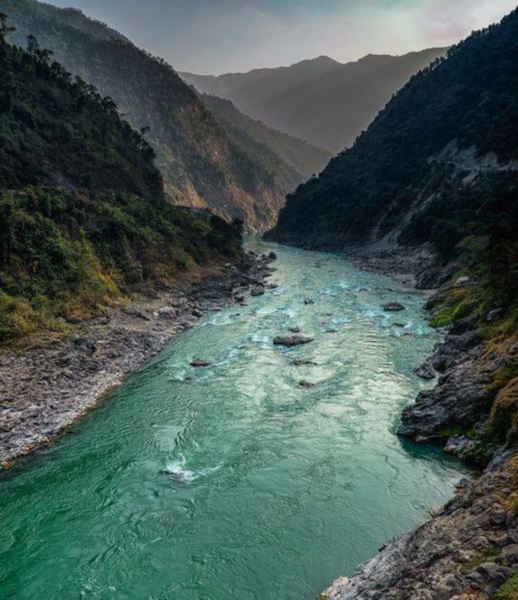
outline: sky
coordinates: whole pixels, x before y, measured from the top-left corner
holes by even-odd
[[[517,0],[45,0],[58,6],[73,6],[119,30],[138,45],[170,62],[177,70],[203,74],[216,74],[292,64],[304,59],[327,55],[341,62],[356,60],[367,54],[399,54],[431,47],[448,46],[464,38],[472,31],[496,22],[517,6]]]

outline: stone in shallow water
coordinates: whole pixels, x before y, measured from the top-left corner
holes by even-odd
[[[279,336],[274,339],[273,343],[276,345],[290,347],[306,344],[314,341],[314,338],[309,337],[300,335],[295,335],[293,336]]]
[[[389,302],[384,305],[384,310],[387,312],[397,312],[406,310],[406,308],[401,304],[397,302]]]
[[[317,366],[317,363],[313,362],[314,361],[302,360],[296,360],[291,363],[292,366]]]
[[[315,387],[315,384],[306,380],[302,380],[299,382],[299,386],[305,388],[310,388]]]
[[[212,363],[203,360],[197,359],[195,359],[189,364],[193,367],[198,368],[202,368],[211,366]]]
[[[435,370],[432,364],[431,358],[429,359],[420,366],[414,370],[415,374],[419,377],[425,380],[430,380],[434,379],[435,375]]]

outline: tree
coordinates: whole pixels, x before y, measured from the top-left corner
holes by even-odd
[[[53,54],[53,52],[49,50],[41,48],[38,41],[35,36],[29,35],[27,38],[28,47],[27,48],[28,53],[41,65],[46,65],[47,67],[50,63],[50,60]]]
[[[7,17],[6,13],[0,12],[0,46],[4,46],[6,44],[6,40],[7,36],[14,32],[16,29],[15,27],[11,27],[7,25]]]

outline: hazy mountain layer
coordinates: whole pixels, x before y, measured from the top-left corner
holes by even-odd
[[[438,57],[444,54],[445,49],[432,49],[400,56],[368,56],[355,63],[341,64],[325,57],[306,61],[287,67],[214,77],[206,77],[183,73],[182,77],[201,91],[218,95],[232,100],[236,106],[255,119],[259,119],[274,128],[335,152],[351,145],[356,137],[365,129],[394,94],[417,72],[427,66]]]
[[[17,30],[11,39],[24,46],[27,34],[34,34],[43,46],[54,51],[57,59],[69,70],[95,85],[101,93],[114,99],[130,123],[136,128],[150,127],[147,138],[156,151],[169,197],[176,203],[199,207],[209,207],[225,217],[243,217],[251,227],[261,228],[274,223],[279,208],[283,205],[285,193],[309,173],[284,172],[285,164],[281,157],[272,170],[252,145],[237,144],[226,134],[196,95],[165,62],[149,55],[103,24],[89,19],[78,10],[60,9],[31,0],[0,0],[0,10],[6,13]],[[323,161],[319,158],[311,172],[316,171]]]

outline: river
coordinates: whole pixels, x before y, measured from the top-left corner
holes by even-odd
[[[280,286],[263,296],[205,317],[197,327],[178,336],[160,355],[128,380],[54,445],[0,476],[0,597],[19,600],[311,600],[336,577],[349,574],[391,536],[406,531],[426,518],[428,507],[446,502],[466,468],[433,447],[415,445],[396,438],[395,431],[402,408],[427,386],[412,373],[431,350],[438,337],[426,324],[421,294],[402,292],[391,279],[357,270],[338,256],[275,246],[279,259],[271,281]],[[315,338],[313,343],[289,350],[273,347],[272,339],[294,325]],[[403,313],[385,313],[381,307],[388,301],[399,301],[408,308]],[[213,366],[199,370],[188,365],[195,357],[213,362]],[[313,361],[317,366],[292,366],[295,359]],[[311,389],[299,386],[302,379],[315,384]],[[273,245],[259,244],[259,250],[269,250]]]

